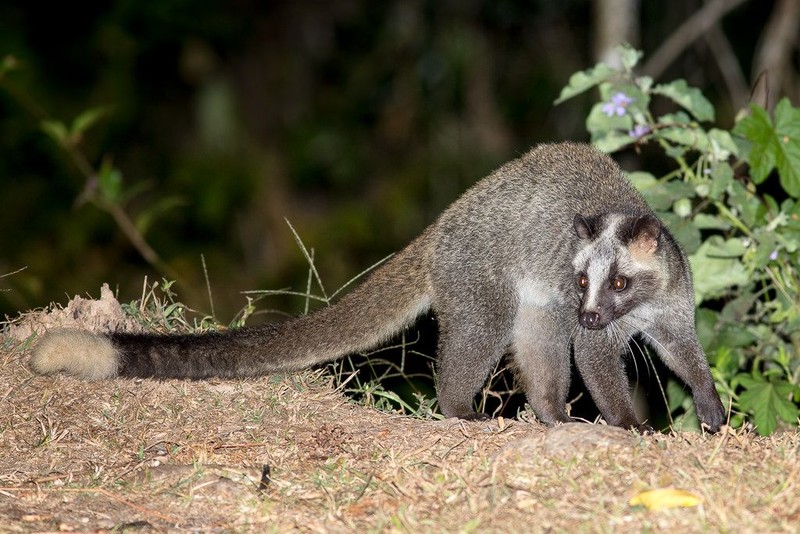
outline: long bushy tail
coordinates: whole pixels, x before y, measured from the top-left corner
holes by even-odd
[[[116,376],[178,378],[234,377],[255,376],[273,372],[297,370],[375,347],[409,325],[430,307],[431,294],[428,274],[427,241],[424,234],[369,276],[366,281],[333,305],[310,314],[278,323],[211,333],[172,335],[119,333],[100,335],[74,330],[55,330],[47,332],[33,349],[31,367],[39,374],[50,374],[62,371],[88,379],[100,379]]]

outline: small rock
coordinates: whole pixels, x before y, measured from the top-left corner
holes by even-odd
[[[567,423],[547,428],[544,434],[537,432],[508,443],[498,452],[497,457],[509,457],[517,454],[523,457],[532,457],[536,455],[542,455],[550,457],[559,456],[574,456],[579,454],[601,450],[618,449],[629,449],[636,445],[637,439],[633,434],[620,428],[602,425],[582,423]]]
[[[573,456],[579,453],[594,451],[601,449],[631,449],[637,442],[637,438],[629,431],[616,427],[604,425],[580,423],[568,423],[549,428],[545,436],[543,449],[546,456]]]

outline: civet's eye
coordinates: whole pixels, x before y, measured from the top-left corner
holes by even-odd
[[[578,287],[582,290],[584,290],[588,288],[589,282],[588,278],[586,275],[580,274],[577,279],[577,283]]]
[[[627,279],[621,276],[617,276],[612,280],[611,284],[612,288],[616,291],[623,291],[627,286]]]

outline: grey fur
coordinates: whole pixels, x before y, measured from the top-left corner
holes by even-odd
[[[504,353],[511,351],[528,399],[537,416],[547,424],[570,421],[564,408],[570,381],[570,353],[574,350],[575,362],[597,406],[610,425],[638,427],[621,361],[630,337],[639,333],[692,390],[700,419],[712,431],[719,430],[725,415],[695,331],[691,275],[684,253],[611,159],[584,144],[544,144],[502,167],[464,193],[424,233],[333,306],[281,323],[211,334],[174,336],[109,334],[115,353],[98,355],[105,369],[117,369],[120,376],[205,378],[212,376],[237,377],[296,370],[377,346],[412,323],[417,316],[432,307],[440,325],[438,357],[438,395],[444,415],[474,419],[473,398]],[[42,373],[64,370],[83,376],[91,376],[70,362],[77,356],[53,352],[55,332],[34,349],[33,368]],[[88,359],[80,346],[74,346],[82,362]]]

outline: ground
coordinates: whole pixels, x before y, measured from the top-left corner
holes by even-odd
[[[89,383],[66,376],[38,377],[27,369],[30,342],[5,336],[0,353],[0,532],[78,531],[179,532],[187,531],[306,532],[396,531],[405,532],[612,532],[676,531],[797,532],[800,524],[800,433],[793,431],[764,438],[747,431],[725,428],[717,435],[677,433],[645,436],[601,425],[577,424],[547,428],[535,421],[498,419],[481,422],[419,420],[358,406],[341,394],[323,371],[308,371],[289,376],[195,382],[117,379]],[[674,488],[694,493],[702,501],[697,506],[652,510],[629,504],[643,490]]]

